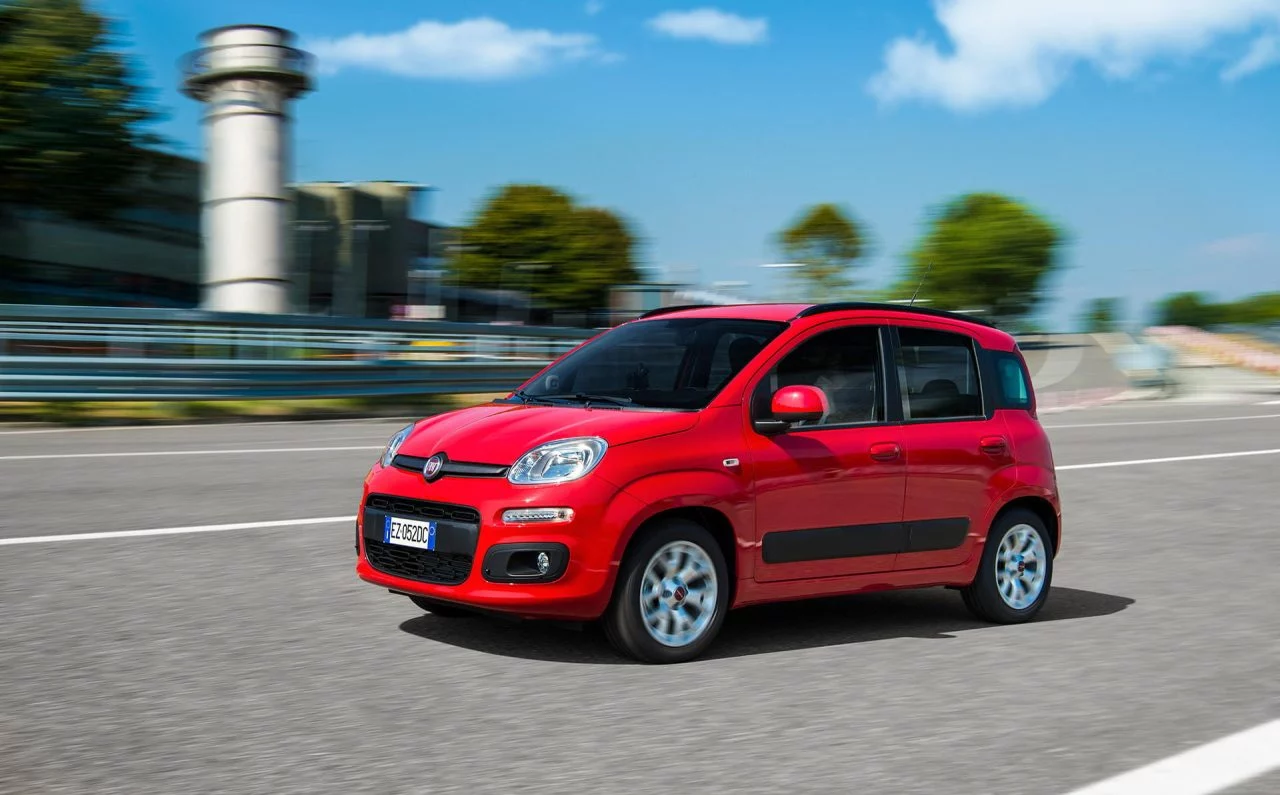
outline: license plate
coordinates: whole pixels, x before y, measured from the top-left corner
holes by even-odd
[[[384,522],[384,543],[435,551],[436,546],[436,523],[404,519],[387,516]]]

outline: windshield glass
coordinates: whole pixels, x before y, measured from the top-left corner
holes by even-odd
[[[762,348],[785,328],[785,324],[765,321],[717,318],[672,318],[629,323],[607,332],[568,356],[526,386],[516,399],[549,399],[607,405],[678,409],[702,409]]]

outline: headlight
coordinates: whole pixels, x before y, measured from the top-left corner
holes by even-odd
[[[541,445],[523,455],[509,470],[507,478],[512,484],[557,484],[579,479],[591,471],[601,460],[607,449],[605,440],[595,437],[588,437],[555,441]]]
[[[399,448],[407,439],[416,425],[412,424],[402,429],[392,436],[388,442],[380,459],[381,466],[384,468],[390,466]]]

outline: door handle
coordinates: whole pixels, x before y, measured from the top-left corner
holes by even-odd
[[[1007,441],[1002,437],[994,436],[985,437],[980,440],[980,450],[988,455],[997,456],[1001,456],[1007,454],[1008,448]]]
[[[897,460],[901,453],[901,448],[897,443],[889,442],[881,442],[870,445],[870,456],[873,460],[886,462]]]

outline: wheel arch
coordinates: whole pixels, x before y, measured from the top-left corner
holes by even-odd
[[[690,521],[706,529],[716,542],[724,558],[728,570],[729,604],[732,608],[737,596],[738,584],[737,535],[728,516],[716,508],[703,505],[686,505],[662,510],[644,519],[630,536],[620,559],[625,561],[627,555],[655,528],[670,520],[679,519]]]
[[[1011,511],[1019,509],[1028,510],[1040,518],[1049,533],[1054,557],[1058,554],[1060,548],[1061,532],[1059,515],[1058,511],[1052,503],[1044,497],[1032,495],[1027,495],[1014,498],[1003,505],[992,519],[992,527],[1004,516]]]

